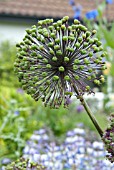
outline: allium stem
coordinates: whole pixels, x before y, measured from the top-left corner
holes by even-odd
[[[85,109],[88,115],[96,128],[101,137],[103,136],[103,132],[101,128],[96,119],[92,113],[87,103],[84,99],[83,97],[81,100],[81,102]]]
[[[80,101],[81,103],[84,107],[89,117],[93,123],[98,132],[101,137],[103,136],[103,132],[101,128],[96,119],[91,111],[91,110],[88,105],[87,103],[82,96],[79,96]],[[76,93],[78,94],[78,89],[77,91],[76,87],[73,86]]]

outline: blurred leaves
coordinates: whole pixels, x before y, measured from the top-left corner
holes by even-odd
[[[17,85],[15,86],[19,85],[19,84],[14,74],[13,67],[14,62],[16,54],[16,47],[9,42],[7,41],[3,42],[0,45],[0,73],[1,85],[8,86],[12,86]]]

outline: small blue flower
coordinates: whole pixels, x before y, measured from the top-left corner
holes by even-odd
[[[91,19],[95,19],[98,15],[98,11],[97,10],[93,10],[86,13],[86,18],[90,20]]]
[[[19,88],[17,90],[18,93],[23,94],[24,93],[23,89]]]
[[[69,0],[69,4],[72,6],[76,5],[75,4],[74,0]]]
[[[78,19],[80,17],[81,13],[80,9],[79,11],[78,9],[76,12],[75,10],[74,19]]]
[[[19,115],[19,111],[15,111],[14,114],[18,116]]]
[[[113,2],[113,0],[106,0],[107,5],[108,4],[112,4]]]
[[[12,161],[8,158],[3,158],[5,159],[2,159],[1,163],[4,165],[6,165],[10,163]]]
[[[76,109],[78,113],[82,112],[83,111],[83,107],[84,106],[80,105],[79,106],[78,105]]]
[[[81,11],[82,7],[80,6],[75,7],[77,6],[73,6],[73,9],[75,13],[74,14],[74,19],[80,19],[81,15]]]

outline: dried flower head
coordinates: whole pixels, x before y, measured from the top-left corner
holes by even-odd
[[[111,116],[110,121],[111,121],[109,126],[108,127],[105,131],[103,135],[102,139],[105,145],[105,147],[108,152],[107,157],[110,161],[112,163],[114,163],[114,112]]]
[[[65,107],[67,104],[66,99],[70,98],[73,93],[76,95],[81,96],[86,92],[91,93],[93,92],[89,85],[90,81],[100,86],[100,84],[105,81],[103,76],[97,77],[98,70],[105,70],[105,64],[102,59],[106,54],[101,52],[103,49],[101,43],[98,39],[93,37],[96,32],[94,29],[91,33],[85,26],[81,25],[79,21],[75,19],[73,24],[70,26],[68,23],[69,16],[68,18],[67,16],[56,22],[53,22],[53,19],[42,20],[38,22],[38,26],[34,25],[31,29],[26,29],[26,34],[23,40],[20,44],[17,44],[18,51],[17,58],[14,64],[15,70],[22,85],[22,88],[29,94],[37,101],[40,97],[44,101],[45,105],[49,105],[52,107],[59,107],[63,102]]]
[[[28,160],[29,159],[25,160],[24,158],[20,158],[20,159],[14,162],[13,162],[6,167],[6,170],[45,170],[47,169],[43,166],[36,163],[33,163]]]

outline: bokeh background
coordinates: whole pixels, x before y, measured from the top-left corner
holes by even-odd
[[[108,51],[105,60],[108,68],[103,73],[106,81],[102,87],[94,86],[94,91],[96,92],[95,96],[90,95],[90,96],[84,95],[87,101],[103,129],[104,129],[108,126],[109,116],[114,110],[114,0],[80,0],[31,0],[0,0],[0,166],[2,167],[25,154],[27,158],[27,153],[28,153],[30,159],[34,160],[30,154],[23,149],[26,148],[27,142],[33,134],[37,131],[39,136],[42,134],[48,133],[49,137],[49,141],[61,146],[66,137],[66,134],[70,131],[76,128],[83,129],[86,134],[87,139],[90,143],[92,149],[92,142],[99,141],[100,139],[95,129],[84,110],[77,99],[71,99],[69,108],[65,109],[62,107],[57,110],[44,107],[41,101],[36,102],[22,90],[13,69],[13,64],[16,57],[16,49],[15,45],[22,40],[25,34],[25,30],[38,22],[38,20],[49,18],[54,18],[55,21],[65,16],[70,16],[69,22],[72,23],[73,19],[77,19],[86,26],[87,26],[89,30],[96,29],[97,31],[97,37],[102,41],[104,50]],[[68,163],[67,169],[71,169],[74,163]],[[89,170],[93,170],[91,165]],[[38,131],[43,128],[44,131]],[[108,170],[111,170],[108,164]],[[32,155],[37,154],[33,152]],[[81,170],[80,165],[78,169]],[[81,165],[83,163],[77,163]],[[98,162],[96,164],[97,167]],[[104,147],[103,152],[104,154]]]

